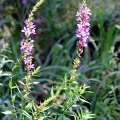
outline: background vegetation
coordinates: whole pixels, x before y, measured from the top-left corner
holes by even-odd
[[[92,91],[92,93],[86,93],[84,97],[92,104],[80,104],[83,108],[86,107],[93,113],[96,115],[95,120],[120,120],[120,68],[120,53],[119,55],[120,49],[119,50],[120,42],[120,7],[119,0],[99,0],[97,1],[93,0],[88,2],[88,5],[92,12],[91,20],[90,21],[91,25],[91,29],[90,31],[91,35],[88,43],[88,47],[84,51],[81,65],[77,71],[80,75],[77,80],[80,85],[85,83],[90,86],[89,91]],[[56,85],[60,83],[65,73],[70,71],[73,59],[75,55],[75,50],[76,46],[75,43],[77,39],[75,34],[76,26],[76,19],[75,15],[80,6],[81,2],[80,0],[46,0],[35,15],[34,21],[37,26],[37,34],[35,37],[34,62],[35,66],[41,66],[39,73],[34,79],[34,84],[32,94],[37,104],[39,101],[43,101],[50,96],[50,86]],[[0,3],[0,68],[0,120],[7,120],[7,116],[1,113],[4,111],[3,105],[11,108],[10,91],[8,85],[9,79],[9,75],[12,74],[12,70],[13,62],[15,62],[21,57],[20,48],[20,42],[23,37],[21,31],[24,25],[24,21],[28,16],[29,11],[35,4],[38,0],[28,0],[26,4],[22,4],[22,0],[1,0]],[[21,63],[18,68],[14,72],[15,76],[13,81],[14,83],[24,75],[23,64]],[[65,120],[73,118],[65,116]],[[57,101],[58,104],[61,101]],[[59,113],[59,109],[56,111]]]

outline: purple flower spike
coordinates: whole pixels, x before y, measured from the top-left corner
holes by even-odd
[[[25,34],[26,38],[27,39],[23,39],[20,44],[21,46],[21,51],[25,56],[24,61],[23,59],[25,66],[25,70],[29,71],[28,72],[28,74],[32,74],[33,70],[31,69],[34,69],[34,64],[32,64],[33,57],[32,56],[32,52],[34,48],[33,42],[35,41],[33,40],[31,40],[30,35],[32,34],[36,34],[35,29],[36,31],[36,25],[32,24],[34,23],[28,20],[26,20],[23,22],[27,25],[23,28],[24,29],[20,31],[23,32]]]
[[[79,10],[76,15],[77,19],[76,17],[77,24],[76,35],[79,39],[76,43],[76,44],[79,48],[79,46],[82,48],[87,46],[87,45],[86,41],[89,36],[89,32],[90,26],[89,21],[89,17],[91,14],[90,9],[85,6],[82,6]]]

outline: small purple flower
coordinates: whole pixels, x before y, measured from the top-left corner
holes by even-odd
[[[31,68],[29,69],[34,68],[34,64],[30,64],[29,66]]]
[[[39,19],[35,19],[34,22],[39,25],[41,22]]]
[[[32,56],[28,56],[24,58],[24,63],[27,64],[32,64],[32,61],[33,57]]]
[[[80,40],[76,42],[77,46],[82,45],[80,46],[86,47],[87,45],[86,41],[82,40]]]
[[[24,27],[23,31],[22,29],[21,31],[25,33],[25,36],[30,36],[31,32],[29,28]]]
[[[27,43],[25,52],[27,55],[31,55],[34,47],[33,42],[33,40],[31,40],[31,41]]]
[[[27,2],[27,0],[22,0],[22,4],[26,4]]]
[[[89,17],[91,14],[90,9],[83,5],[79,10],[76,15],[77,19],[76,17],[77,24],[76,35],[79,39],[76,43],[77,46],[81,48],[88,46],[87,45],[86,41],[89,35],[90,24],[89,23]],[[81,51],[83,51],[82,49]]]
[[[24,39],[23,39],[20,44],[21,46],[21,51],[24,55],[24,53],[27,55],[31,55],[32,53],[32,49],[33,51],[34,45],[33,44],[34,40],[30,40],[30,42],[28,42]]]
[[[23,39],[20,44],[21,46],[21,52],[24,53],[26,48],[26,43],[25,39]]]
[[[28,44],[28,49],[31,53],[33,51],[34,45],[33,44],[34,40],[31,40]]]
[[[27,37],[28,37],[32,34],[37,34],[35,33],[36,27],[36,25],[32,24],[34,23],[28,20],[25,20],[24,22],[26,25],[26,27],[22,28],[24,29],[20,31],[26,34],[24,35]]]

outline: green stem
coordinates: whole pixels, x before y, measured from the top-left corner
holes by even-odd
[[[113,93],[113,94],[116,100],[117,105],[118,105],[117,98],[114,90]]]
[[[10,88],[11,96],[11,100],[14,113],[17,120],[18,120],[18,116],[17,116],[15,107],[14,103],[13,96],[12,88]]]
[[[33,8],[29,15],[28,20],[30,20],[30,22],[33,18],[34,13],[36,12],[39,7],[44,1],[45,0],[40,0]]]

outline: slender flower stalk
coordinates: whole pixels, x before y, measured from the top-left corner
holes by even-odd
[[[34,69],[33,59],[32,52],[34,48],[34,41],[35,40],[31,39],[31,35],[35,35],[36,33],[36,25],[34,25],[33,20],[33,16],[34,14],[42,3],[45,1],[43,0],[39,0],[41,1],[38,1],[36,5],[33,8],[28,17],[29,18],[24,21],[25,25],[23,29],[22,28],[21,32],[24,33],[25,37],[20,43],[20,46],[21,52],[23,55],[23,61],[25,66],[25,70],[27,73],[25,77],[24,76],[25,83],[24,90],[26,91],[26,95],[28,95],[30,90],[29,81],[34,74],[36,74],[36,73],[40,67],[39,67],[36,69]],[[25,4],[27,1],[28,0],[23,0],[21,1]]]
[[[73,62],[73,66],[71,72],[70,79],[73,80],[74,80],[77,75],[76,74],[77,69],[79,66],[81,62],[79,58],[83,52],[83,48],[86,47],[87,47],[87,45],[86,41],[89,36],[90,33],[89,32],[90,27],[89,20],[89,16],[91,15],[91,11],[90,10],[86,5],[86,0],[84,0],[83,4],[82,5],[76,15],[77,19],[76,17],[77,24],[76,35],[79,39],[76,43],[77,47],[77,55]]]

